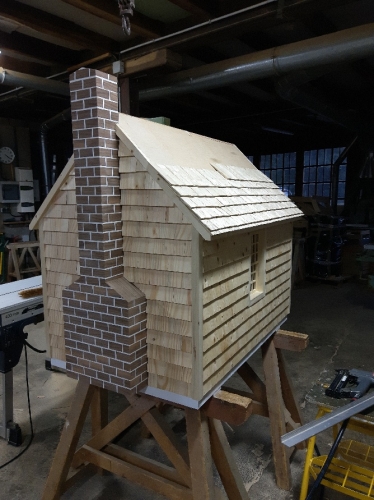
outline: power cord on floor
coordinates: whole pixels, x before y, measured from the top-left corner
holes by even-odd
[[[17,455],[5,463],[0,466],[0,470],[16,460],[26,452],[29,448],[33,440],[34,436],[34,432],[31,412],[30,393],[29,388],[28,367],[28,363],[27,346],[33,350],[38,353],[46,353],[46,350],[41,350],[37,349],[29,344],[25,339],[24,341],[25,363],[26,380],[27,396],[29,416],[30,428],[31,433],[29,441],[25,448]]]
[[[344,420],[339,431],[335,440],[325,461],[323,466],[320,471],[310,490],[306,500],[312,500],[314,494],[320,485],[324,477],[333,458],[343,436],[349,422],[349,418]]]

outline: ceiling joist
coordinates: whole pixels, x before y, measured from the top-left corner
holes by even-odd
[[[121,19],[118,7],[116,4],[115,0],[107,1],[109,0],[62,0],[66,3],[98,17],[104,19],[117,25],[121,25]],[[162,31],[162,24],[147,17],[134,10],[134,15],[130,17],[131,29],[133,34],[147,38],[155,38],[161,35]]]
[[[76,50],[80,50],[86,48],[88,44],[94,49],[100,49],[101,52],[113,49],[113,41],[104,36],[99,35],[80,26],[74,23],[16,1],[0,0],[0,13],[1,18],[15,25],[15,31],[19,31],[23,33],[49,42]]]

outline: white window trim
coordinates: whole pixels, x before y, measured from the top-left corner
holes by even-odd
[[[264,297],[266,293],[265,286],[265,273],[266,251],[266,238],[265,231],[264,230],[260,231],[254,231],[249,235],[250,241],[250,248],[249,271],[249,306],[251,306],[257,302]],[[251,276],[252,254],[252,237],[258,234],[258,263],[256,271],[256,288],[253,290],[251,290]]]

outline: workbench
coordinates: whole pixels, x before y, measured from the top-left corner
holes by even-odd
[[[13,422],[13,370],[11,366],[16,364],[9,359],[9,351],[12,347],[12,335],[16,329],[22,328],[28,324],[35,322],[37,316],[43,314],[43,296],[39,295],[26,298],[22,298],[18,293],[24,290],[40,287],[42,286],[42,276],[38,276],[30,278],[0,285],[0,371],[2,374],[2,417],[0,427],[0,437],[7,440],[7,428],[9,423]]]

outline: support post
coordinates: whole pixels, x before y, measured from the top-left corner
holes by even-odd
[[[276,481],[279,488],[286,490],[291,490],[291,477],[289,460],[288,455],[284,446],[281,442],[281,437],[286,431],[284,405],[282,397],[282,390],[278,364],[278,359],[273,339],[272,337],[262,346],[263,364],[270,424],[273,450],[273,455],[276,477]]]

